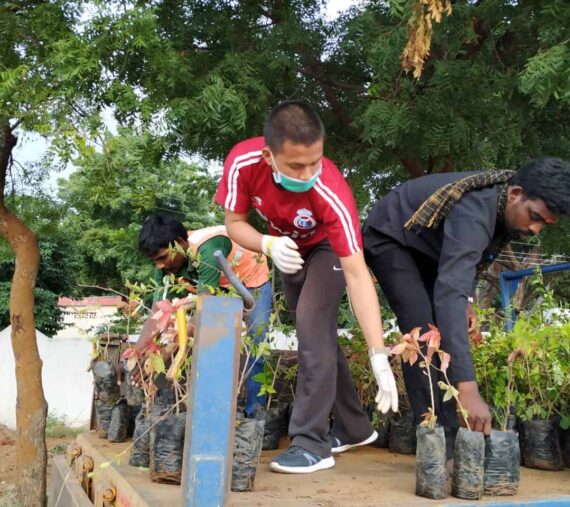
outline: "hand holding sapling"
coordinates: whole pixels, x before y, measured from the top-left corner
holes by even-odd
[[[492,418],[488,405],[484,402],[479,393],[476,381],[460,382],[457,385],[458,393],[458,400],[468,413],[468,417],[469,425],[473,431],[481,432],[486,435],[490,435]],[[460,424],[465,427],[464,420],[460,420]]]

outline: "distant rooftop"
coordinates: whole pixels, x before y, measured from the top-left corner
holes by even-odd
[[[94,307],[111,306],[115,307],[122,306],[125,304],[120,296],[90,296],[79,299],[74,299],[66,297],[60,297],[58,300],[58,306],[63,307]]]

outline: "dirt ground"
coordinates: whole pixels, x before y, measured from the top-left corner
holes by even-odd
[[[254,492],[244,493],[229,493],[228,506],[235,507],[329,507],[415,506],[472,505],[475,504],[450,497],[442,501],[435,501],[415,496],[415,456],[406,456],[391,453],[387,450],[368,447],[353,450],[339,456],[333,469],[305,475],[276,474],[269,470],[269,463],[276,454],[286,448],[289,442],[282,438],[279,451],[266,451],[262,453],[261,462],[258,466]],[[570,469],[558,472],[550,472],[521,468],[521,481],[518,494],[514,497],[485,497],[478,505],[521,502],[525,501],[567,498],[568,503],[559,505],[570,505]],[[111,467],[115,473],[128,483],[142,501],[132,505],[171,506],[181,505],[181,491],[179,486],[150,483],[148,472],[128,465],[122,459],[120,464],[113,463]],[[92,433],[82,433],[77,440],[88,455],[92,455],[96,462],[110,460],[128,446],[128,443],[115,444],[99,439]]]
[[[14,483],[16,479],[16,456],[14,443],[15,437],[15,433],[4,426],[0,424],[0,507],[7,507],[13,505],[14,489]],[[64,454],[69,443],[75,440],[74,436],[47,438],[48,460],[48,488],[51,479],[50,469],[53,456],[60,454]]]
[[[262,464],[258,469],[255,486],[255,491],[251,493],[231,493],[230,502],[231,507],[269,506],[274,507],[337,507],[408,506],[471,505],[475,503],[463,501],[451,497],[441,501],[429,500],[415,496],[415,457],[394,454],[385,449],[376,449],[369,446],[347,452],[336,458],[336,466],[331,469],[313,474],[301,475],[274,474],[270,471],[268,465],[274,455],[283,450],[262,452]],[[485,497],[477,504],[510,502],[567,497],[570,507],[570,469],[558,472],[548,472],[521,467],[521,481],[518,495],[514,497]]]
[[[230,493],[228,502],[231,507],[325,507],[411,506],[474,505],[474,502],[463,502],[451,497],[443,501],[436,501],[420,498],[414,495],[415,473],[415,457],[393,454],[384,449],[367,447],[354,450],[337,457],[335,468],[309,475],[273,474],[269,469],[270,460],[289,443],[282,439],[280,451],[263,451],[256,479],[255,491],[248,493]],[[567,498],[570,507],[570,469],[558,472],[549,472],[522,468],[519,492],[516,497],[485,497],[478,505]],[[181,492],[179,486],[156,484],[151,483],[146,472],[124,464],[112,465],[120,475],[128,481],[150,505],[159,505],[150,499],[161,499],[160,505],[179,506]],[[0,427],[0,503],[0,507],[10,506],[15,459],[12,433],[3,431]],[[129,444],[113,444],[97,438],[93,433],[83,433],[81,437],[86,451],[94,445],[105,459],[111,459]],[[53,438],[48,440],[50,459],[56,454],[64,452],[67,445],[73,439]],[[4,491],[4,504],[1,496]]]

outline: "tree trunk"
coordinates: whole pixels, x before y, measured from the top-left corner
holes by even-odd
[[[36,239],[31,230],[4,206],[4,193],[7,170],[12,150],[18,140],[13,136],[8,120],[0,121],[0,234],[7,240],[15,255],[15,267],[10,296],[10,318],[12,329],[12,344],[15,361],[17,393],[16,418],[17,422],[16,445],[16,457],[18,476],[17,499],[22,507],[36,507],[44,505],[46,496],[46,477],[47,455],[45,437],[47,406],[44,396],[41,376],[42,362],[39,356],[36,339],[34,313],[34,290],[39,264],[39,251]]]

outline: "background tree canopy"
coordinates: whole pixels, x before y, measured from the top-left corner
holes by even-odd
[[[58,231],[35,228],[42,245],[55,245],[58,233],[68,241],[58,252],[77,260],[63,277],[77,283],[105,286],[120,290],[124,279],[145,279],[151,267],[136,251],[136,240],[141,221],[154,209],[174,212],[191,228],[220,222],[219,210],[210,203],[215,189],[215,171],[203,169],[212,161],[217,168],[234,143],[261,133],[264,117],[273,105],[286,98],[302,98],[317,107],[327,130],[326,152],[346,174],[363,214],[371,203],[401,181],[433,172],[515,167],[530,157],[549,155],[570,159],[570,3],[559,0],[460,0],[453,3],[453,12],[436,25],[430,54],[419,80],[401,70],[400,58],[407,36],[407,23],[415,0],[367,1],[329,22],[324,17],[326,1],[188,1],[178,0],[81,2],[68,1],[1,3],[13,16],[0,24],[0,32],[12,34],[19,28],[27,49],[0,60],[0,95],[3,117],[20,118],[25,129],[49,135],[59,160],[72,160],[77,169],[68,181],[60,182]],[[542,236],[544,252],[570,253],[567,222]],[[119,131],[112,136],[102,116],[111,113]],[[6,283],[10,277],[7,256],[0,270]],[[72,293],[72,286],[55,286],[53,294]],[[50,262],[49,246],[43,246],[45,264]],[[48,87],[38,99],[39,80]],[[37,216],[48,217],[51,212],[40,208]]]

